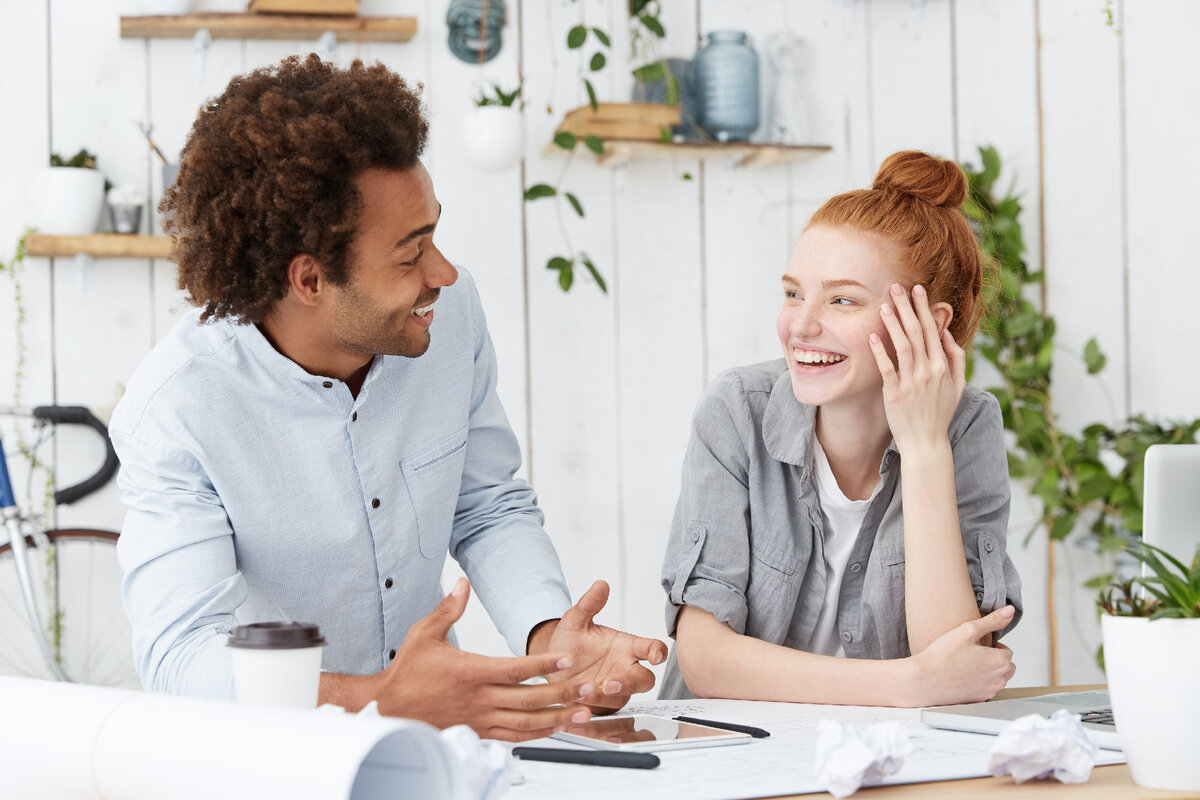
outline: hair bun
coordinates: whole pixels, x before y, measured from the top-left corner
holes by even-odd
[[[874,180],[873,189],[877,190],[890,188],[919,198],[938,207],[960,208],[966,198],[967,188],[966,178],[959,166],[952,160],[938,158],[920,151],[901,151],[891,155],[884,160]]]

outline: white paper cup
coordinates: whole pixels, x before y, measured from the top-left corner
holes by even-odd
[[[269,622],[236,627],[228,643],[232,653],[238,702],[243,704],[307,708],[315,708],[317,704],[321,663],[325,641],[320,635],[317,626],[303,623]]]

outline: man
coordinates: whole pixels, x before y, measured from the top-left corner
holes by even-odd
[[[141,364],[112,420],[111,434],[123,465],[120,479],[128,512],[119,547],[137,668],[148,688],[217,697],[234,695],[226,639],[237,623],[286,619],[316,622],[327,640],[319,698],[355,710],[376,699],[381,711],[446,726],[464,722],[484,736],[517,740],[546,735],[652,688],[653,676],[639,661],[662,662],[666,645],[593,624],[609,590],[599,581],[573,607],[532,490],[513,476],[521,455],[497,397],[495,357],[474,284],[442,257],[432,239],[442,210],[420,157],[428,131],[418,95],[383,65],[337,68],[312,56],[240,76],[201,111],[183,151],[179,176],[160,206],[174,235],[180,283],[198,309],[181,321]],[[439,582],[447,550],[464,568],[517,658],[489,658],[460,651],[446,638],[469,598],[465,580],[443,598]],[[545,674],[546,684],[521,683]]]

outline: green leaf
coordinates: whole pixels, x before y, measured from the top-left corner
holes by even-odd
[[[593,111],[598,110],[598,104],[595,90],[591,82],[586,77],[583,81],[589,98],[589,104]]]
[[[659,132],[660,142],[666,144],[671,144],[671,132],[669,127],[665,125],[661,125],[659,128]]]
[[[678,79],[673,73],[667,73],[666,79],[665,103],[669,106],[678,106],[680,102],[680,92]]]
[[[693,175],[689,172],[684,172],[681,176],[681,180],[689,181],[693,180]]]
[[[547,269],[560,271],[566,269],[570,269],[572,265],[569,260],[560,256],[555,256],[550,259],[547,264]]]
[[[604,54],[600,52],[593,53],[593,55],[589,63],[589,67],[592,72],[595,72],[603,69],[606,64],[606,58]]]
[[[632,73],[636,80],[646,83],[657,81],[665,79],[665,71],[662,62],[654,62],[632,70]]]
[[[573,266],[569,264],[559,271],[558,280],[561,289],[565,292],[569,291],[573,285],[574,277]]]
[[[569,49],[578,49],[584,44],[587,34],[587,28],[581,24],[573,27],[568,31],[567,40],[567,45]]]
[[[612,46],[610,40],[606,32],[601,29],[592,26],[591,30],[593,34],[604,46],[608,47]]]
[[[586,254],[581,254],[581,260],[603,293],[607,294],[607,288],[606,283],[590,259]]]
[[[581,204],[575,195],[569,192],[565,192],[564,195],[576,212],[580,218],[585,216],[583,208]]]
[[[539,183],[528,188],[525,192],[525,200],[529,201],[556,195],[558,190],[554,187],[543,183]]]
[[[1054,519],[1050,533],[1050,537],[1055,540],[1062,540],[1066,538],[1074,528],[1077,518],[1075,514],[1071,513],[1064,513]]]
[[[589,135],[584,138],[584,143],[587,148],[598,155],[604,153],[604,144],[602,139],[594,135]]]
[[[1086,342],[1083,355],[1089,375],[1094,375],[1100,372],[1104,367],[1106,363],[1106,357],[1101,351],[1097,342],[1096,338],[1093,337]]]
[[[574,133],[567,131],[562,131],[555,134],[554,139],[554,144],[563,149],[569,151],[574,149],[577,143],[577,137]]]
[[[638,16],[639,21],[649,30],[659,38],[665,38],[665,28],[657,18],[647,13],[643,13]]]

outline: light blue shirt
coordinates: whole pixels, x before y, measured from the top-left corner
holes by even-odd
[[[318,624],[327,641],[322,668],[346,674],[368,674],[384,668],[410,628],[443,598],[440,580],[446,552],[457,559],[513,652],[524,654],[528,633],[540,621],[561,617],[571,602],[532,488],[513,477],[520,463],[519,449],[496,393],[496,358],[473,281],[462,270],[457,284],[442,290],[432,326],[430,349],[419,358],[376,356],[356,399],[340,380],[308,373],[274,349],[256,326],[219,321],[199,325],[197,310],[186,316],[140,365],[112,418],[110,434],[122,463],[119,481],[128,511],[117,550],[125,573],[122,596],[132,624],[135,665],[146,688],[199,696],[232,697],[234,692],[227,638],[235,624],[288,619]]]

